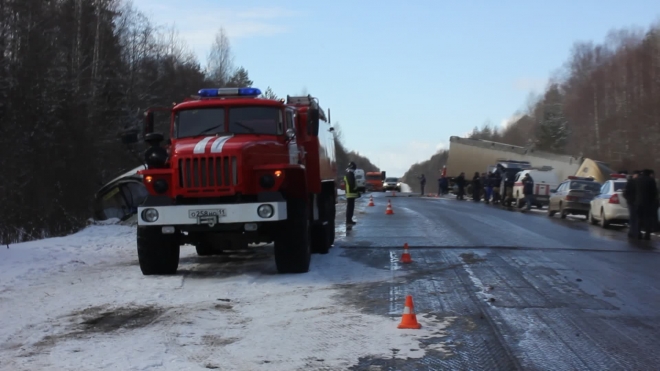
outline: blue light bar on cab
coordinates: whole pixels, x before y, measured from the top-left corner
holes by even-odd
[[[256,88],[248,87],[243,88],[221,88],[203,89],[199,90],[198,95],[201,97],[211,97],[234,96],[251,96],[255,97],[261,95],[260,89]]]

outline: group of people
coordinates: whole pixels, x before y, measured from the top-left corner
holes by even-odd
[[[466,180],[465,173],[461,172],[459,176],[455,178],[454,182],[457,188],[457,199],[461,200],[465,199],[467,185],[471,185],[471,192],[472,200],[478,202],[483,198],[486,203],[497,203],[501,201],[501,193],[496,191],[501,187],[502,181],[502,175],[496,171],[488,173],[483,173],[475,172],[470,183]],[[533,195],[534,181],[530,175],[526,174],[522,181],[524,185],[523,188],[527,210],[531,207]],[[445,195],[449,193],[449,180],[444,174],[438,180],[438,195]]]
[[[658,210],[659,206],[658,189],[653,170],[648,170],[636,171],[629,178],[624,191],[624,197],[627,202],[629,213],[629,229],[628,236],[632,238],[650,240],[650,234],[658,228]]]

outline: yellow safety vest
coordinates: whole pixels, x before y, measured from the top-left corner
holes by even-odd
[[[347,177],[345,174],[344,179],[346,195],[346,198],[357,198],[358,196],[358,194],[354,192],[353,191],[350,187]]]

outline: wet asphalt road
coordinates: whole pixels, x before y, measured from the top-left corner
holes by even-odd
[[[430,350],[419,360],[363,359],[353,369],[443,370],[660,370],[660,242],[628,242],[625,231],[605,230],[582,221],[546,217],[546,213],[509,211],[493,205],[448,199],[428,199],[416,197],[387,197],[383,194],[374,194],[376,206],[357,214],[358,223],[336,242],[348,256],[365,264],[393,272],[391,281],[350,288],[341,300],[366,312],[400,318],[406,294],[413,295],[417,316],[421,323],[452,319],[446,337],[427,340],[445,343],[450,353]],[[403,265],[398,262],[404,242],[409,244],[414,263]],[[395,215],[384,215],[388,198],[392,203]],[[367,195],[357,202],[363,205],[369,201]]]

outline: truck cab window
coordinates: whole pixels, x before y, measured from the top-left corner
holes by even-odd
[[[176,138],[192,137],[202,135],[211,135],[220,134],[225,132],[225,108],[204,108],[202,109],[195,109],[183,110],[176,113],[174,123],[174,131]]]
[[[278,135],[278,126],[283,120],[282,111],[279,107],[261,106],[248,106],[244,107],[233,107],[229,109],[229,132],[237,134],[255,134]]]
[[[292,111],[287,111],[286,114],[286,130],[290,129],[294,129],[295,131],[294,116],[294,115]]]

